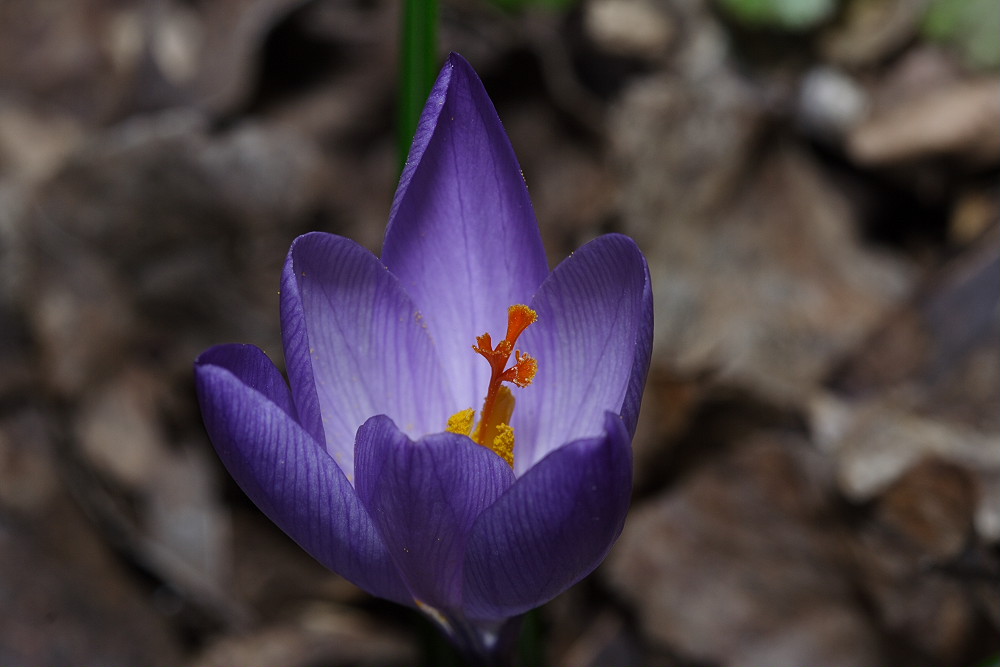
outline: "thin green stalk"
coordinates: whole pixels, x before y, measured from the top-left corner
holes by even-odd
[[[436,31],[438,10],[437,0],[404,0],[400,58],[399,109],[397,140],[400,168],[404,165],[415,133],[420,114],[436,77],[438,66]]]

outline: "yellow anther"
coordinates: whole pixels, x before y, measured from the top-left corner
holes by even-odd
[[[468,436],[471,435],[474,418],[474,410],[470,408],[458,412],[448,418],[447,427],[446,431],[449,432]]]
[[[507,462],[512,468],[514,464],[514,431],[508,424],[502,423],[497,425],[497,434],[492,443],[491,449]]]

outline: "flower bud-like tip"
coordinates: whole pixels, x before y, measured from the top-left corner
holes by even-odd
[[[538,316],[536,311],[525,305],[521,304],[516,304],[509,307],[508,312],[508,324],[506,340],[511,342],[512,345],[526,328],[537,320]]]
[[[537,373],[538,368],[538,364],[537,360],[530,356],[517,351],[515,354],[516,363],[505,374],[505,376],[509,373],[511,377],[504,377],[504,379],[513,383],[517,386],[523,388],[529,386]]]
[[[471,348],[488,359],[489,359],[493,351],[491,335],[488,332],[476,337],[476,344]]]

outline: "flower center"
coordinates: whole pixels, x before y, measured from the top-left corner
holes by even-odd
[[[513,467],[514,432],[509,424],[513,411],[515,402],[512,392],[503,383],[512,383],[519,387],[528,387],[537,372],[538,364],[535,359],[514,349],[517,339],[526,328],[537,320],[537,313],[526,305],[518,304],[508,308],[508,323],[506,336],[494,347],[489,333],[478,336],[473,349],[490,363],[491,376],[478,423],[473,429],[474,411],[470,408],[459,412],[449,417],[447,431],[469,436],[476,442],[491,449]],[[515,358],[514,364],[507,368],[512,353]]]

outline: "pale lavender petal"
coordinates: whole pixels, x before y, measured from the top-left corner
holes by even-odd
[[[518,162],[494,108],[475,72],[465,60],[454,54],[447,61],[425,107],[412,148],[395,197],[383,248],[382,261],[398,278],[425,318],[460,408],[477,407],[483,399],[489,377],[489,366],[470,350],[477,336],[489,330],[499,340],[505,333],[508,306],[528,302],[548,272],[538,226]]]
[[[523,613],[548,601],[587,575],[602,561],[621,532],[630,501],[632,469],[631,438],[621,417],[610,412],[603,414],[605,431],[601,436],[572,442],[553,452],[528,471],[476,521],[468,542],[464,581],[464,599],[467,615],[472,619],[495,620]]]
[[[368,421],[358,432],[356,461],[358,495],[370,513],[414,599],[443,611],[460,609],[463,561],[468,533],[478,515],[514,482],[511,468],[497,455],[462,435],[442,432],[413,442],[385,416],[377,416]]]
[[[283,277],[282,300],[282,326],[286,342],[286,361],[293,394],[300,413],[321,414],[326,447],[352,481],[355,436],[358,428],[372,415],[388,414],[403,430],[415,436],[445,430],[448,416],[461,409],[448,395],[434,347],[415,308],[394,277],[372,253],[347,238],[321,233],[312,233],[297,238],[290,250]]]
[[[512,422],[516,436],[515,470],[519,476],[547,454],[570,440],[597,435],[602,432],[605,410],[621,414],[631,383],[638,383],[636,367],[646,364],[650,334],[646,295],[646,262],[633,240],[621,235],[609,234],[588,243],[560,264],[540,288],[531,304],[538,314],[538,321],[527,329],[517,347],[538,359],[538,371],[533,385],[516,392],[517,403]],[[628,406],[630,423],[638,399],[633,396]]]
[[[318,561],[374,595],[404,603],[410,600],[382,541],[350,482],[322,446],[294,419],[290,393],[279,371],[258,348],[247,345],[228,345],[209,349],[196,360],[196,386],[206,429],[224,465],[243,490],[266,515]]]

